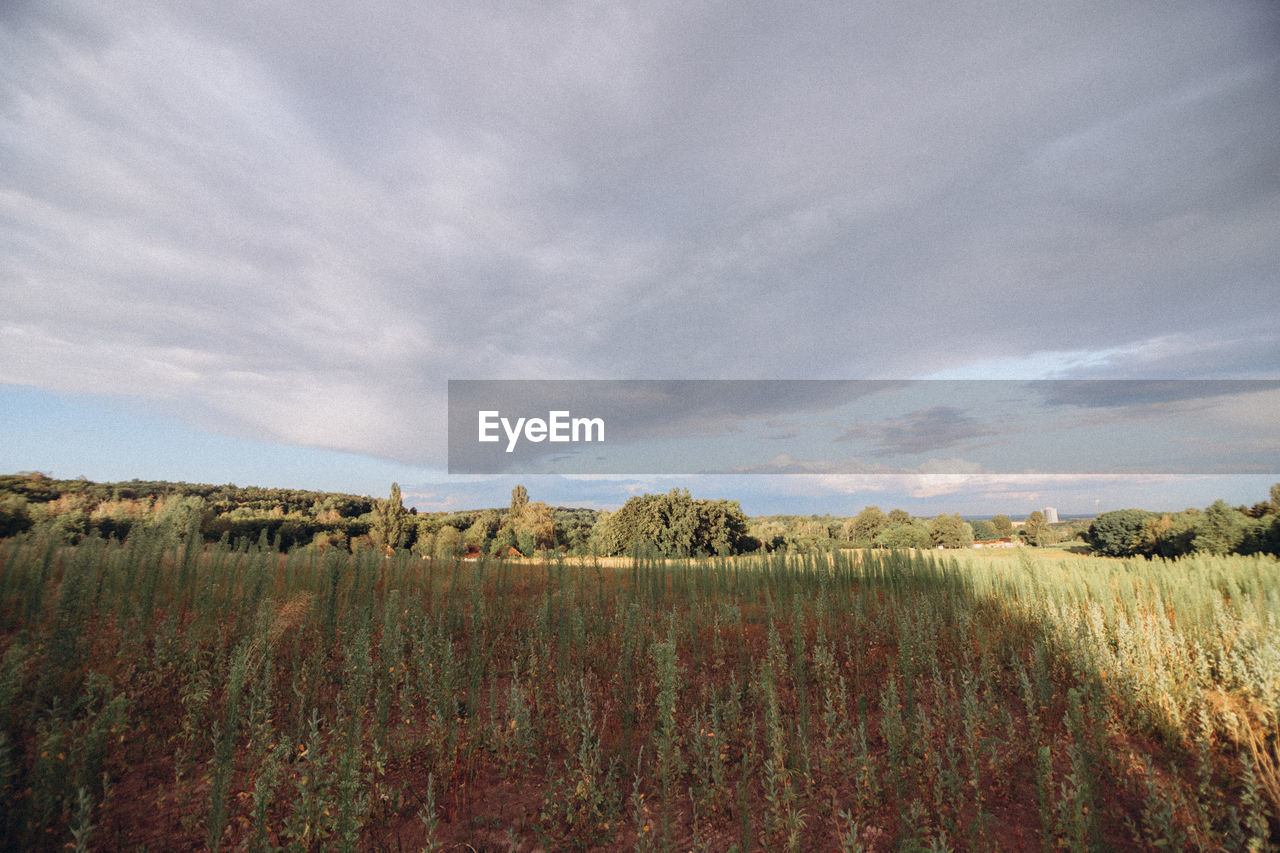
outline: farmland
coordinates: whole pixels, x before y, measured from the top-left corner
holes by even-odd
[[[1274,849],[1280,824],[1280,568],[1271,556],[1198,556],[1175,561],[1121,560],[1058,555],[861,551],[688,560],[558,561],[424,559],[407,551],[298,549],[282,555],[262,542],[232,547],[158,528],[118,541],[19,536],[0,542],[0,832],[6,849],[444,850],[584,849],[693,850]]]

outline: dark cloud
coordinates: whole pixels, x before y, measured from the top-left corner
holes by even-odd
[[[973,440],[998,434],[997,430],[965,412],[952,406],[935,406],[916,410],[882,424],[854,424],[832,441],[870,443],[874,448],[873,455],[880,457],[931,453],[959,446]]]

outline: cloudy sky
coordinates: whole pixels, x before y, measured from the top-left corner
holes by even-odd
[[[513,480],[445,475],[447,379],[775,379],[1044,378],[1267,379],[1280,377],[1280,14],[1275,2],[629,3],[188,2],[171,4],[9,0],[0,12],[0,468],[100,479],[181,479],[384,493],[394,478],[421,508],[503,504]],[[1201,506],[1220,496],[1252,504],[1280,474],[1055,480],[975,474],[875,483],[854,476],[546,479],[531,494],[562,503],[617,504],[633,491],[684,485],[705,496],[741,497],[747,511],[857,511],[864,503],[1018,513],[1050,503],[1083,513],[1096,505]]]

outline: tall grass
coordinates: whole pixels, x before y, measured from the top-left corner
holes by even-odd
[[[72,549],[25,537],[0,543],[0,848],[42,850],[81,848],[357,849],[515,843],[549,848],[702,849],[1275,849],[1280,825],[1280,566],[1268,558],[1198,558],[1176,562],[1038,559],[1027,551],[1015,555],[855,552],[671,562],[637,553],[626,565],[427,560],[405,553],[298,550],[281,557],[264,542],[202,546],[160,531],[118,542],[89,539]]]

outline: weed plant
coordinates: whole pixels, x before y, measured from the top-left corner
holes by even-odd
[[[204,545],[160,528],[118,542],[88,538],[73,548],[31,535],[0,541],[0,848],[314,850],[523,846],[562,849],[1109,849],[1273,850],[1280,838],[1280,565],[1265,557],[1197,557],[1174,562],[972,554],[850,552],[666,561],[638,551],[629,564],[426,559],[404,552],[299,549],[279,556],[266,541]]]

